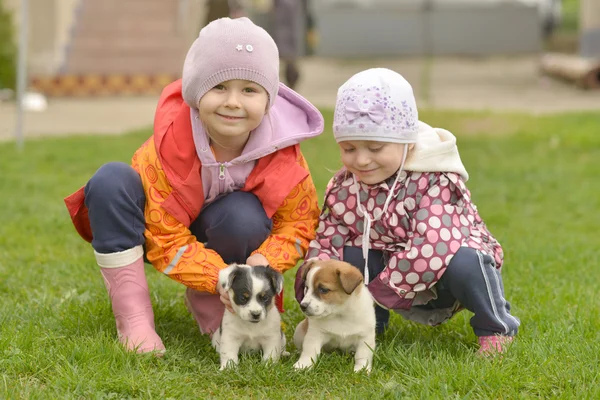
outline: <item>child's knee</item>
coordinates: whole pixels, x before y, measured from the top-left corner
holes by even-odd
[[[141,179],[137,172],[129,165],[121,162],[111,162],[101,166],[88,182],[85,188],[85,196],[87,201],[91,198],[100,198],[104,200],[109,200],[123,195],[127,195],[133,198],[144,195],[143,186]]]
[[[261,203],[255,195],[251,193],[238,191],[230,194],[223,198],[218,210],[214,210],[221,214],[218,223],[211,227],[210,237],[214,238],[218,237],[225,238],[232,240],[245,242],[258,240],[261,244],[271,232],[272,226],[272,222],[267,216]]]
[[[483,280],[481,265],[489,267],[493,261],[491,257],[480,253],[474,249],[466,247],[461,247],[451,260],[443,276],[444,281],[450,286],[454,286],[458,284],[469,284],[475,281]]]

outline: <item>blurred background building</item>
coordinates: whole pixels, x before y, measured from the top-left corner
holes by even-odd
[[[293,87],[318,107],[333,108],[337,88],[349,77],[360,70],[376,66],[391,68],[403,74],[412,84],[420,106],[445,109],[547,112],[600,109],[600,91],[584,91],[573,88],[600,88],[600,0],[0,0],[0,141],[14,137],[82,133],[121,133],[150,126],[158,95],[165,85],[180,77],[184,57],[189,46],[208,21],[225,16],[247,16],[272,33],[280,49],[282,81]],[[17,47],[24,31],[27,35],[25,68],[27,80],[19,80],[19,93],[23,100],[15,102]],[[23,3],[29,5],[25,30],[20,29]]]
[[[372,56],[406,55],[411,56],[436,55],[478,55],[527,53],[539,51],[541,47],[542,27],[540,2],[526,2],[515,0],[494,1],[484,0],[323,0],[315,3],[316,13],[319,17],[319,33],[321,39],[317,54],[347,57],[357,54]]]
[[[277,27],[272,5],[279,0],[29,0],[29,58],[28,69],[31,87],[39,91],[53,96],[92,94],[134,94],[155,92],[180,75],[182,61],[188,46],[208,19],[222,16],[224,2],[228,11],[249,16],[276,37]],[[304,3],[293,11],[294,24],[288,23],[290,29],[295,30],[296,52],[298,56],[313,54],[324,57],[412,56],[435,55],[506,55],[540,52],[545,42],[562,22],[562,0],[282,0],[286,2]],[[18,15],[20,0],[0,0],[8,10]],[[18,29],[18,18],[14,18],[15,28]]]
[[[155,91],[180,74],[182,60],[186,50],[199,28],[199,3],[190,0],[29,0],[29,40],[28,69],[31,87],[49,95],[71,95],[112,93],[135,94]],[[18,14],[20,0],[1,0]],[[15,23],[18,30],[18,18]]]

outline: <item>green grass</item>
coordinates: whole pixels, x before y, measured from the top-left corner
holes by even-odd
[[[480,212],[507,252],[504,273],[507,296],[523,325],[513,348],[502,358],[487,360],[476,357],[476,339],[469,326],[469,312],[464,312],[442,327],[431,328],[407,322],[393,315],[391,327],[377,347],[372,375],[353,374],[351,357],[338,354],[324,355],[312,371],[297,373],[291,367],[299,355],[290,344],[291,357],[275,367],[262,365],[257,356],[244,357],[236,370],[220,373],[217,358],[206,337],[201,336],[183,304],[183,287],[147,267],[158,330],[169,350],[163,359],[125,353],[117,343],[115,326],[105,289],[89,245],[78,238],[71,224],[61,198],[80,187],[104,161],[127,160],[149,133],[145,131],[121,137],[78,137],[30,141],[20,154],[10,142],[0,145],[0,388],[0,398],[17,399],[225,398],[313,399],[318,398],[431,398],[509,399],[520,398],[600,398],[600,317],[598,231],[600,224],[600,134],[597,114],[575,114],[546,117],[446,112],[422,112],[423,120],[456,131],[463,160],[471,174],[469,185]],[[303,146],[320,192],[339,162],[330,131]],[[286,275],[286,314],[288,340],[302,316],[292,297],[292,272]],[[332,115],[326,112],[329,127]]]

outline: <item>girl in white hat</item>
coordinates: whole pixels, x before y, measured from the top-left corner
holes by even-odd
[[[465,184],[469,177],[459,155],[455,138],[449,131],[431,127],[419,121],[415,99],[410,85],[402,76],[391,70],[378,68],[357,73],[338,90],[333,129],[344,166],[329,182],[316,238],[310,244],[307,258],[338,259],[351,263],[362,271],[367,285],[376,302],[377,331],[382,334],[388,323],[390,309],[411,320],[434,326],[446,321],[464,307],[475,314],[470,323],[479,339],[480,353],[502,352],[517,332],[520,321],[510,313],[510,304],[506,301],[500,272],[503,264],[502,248],[483,222]],[[296,280],[296,297],[300,302],[304,296],[303,283],[299,273]]]

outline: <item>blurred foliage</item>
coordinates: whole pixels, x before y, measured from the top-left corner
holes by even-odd
[[[561,31],[576,33],[578,29],[579,25],[579,10],[580,0],[562,0],[563,10],[563,17],[562,24],[560,28]]]
[[[16,81],[16,57],[17,53],[14,38],[14,27],[12,19],[12,16],[5,7],[3,0],[0,0],[0,88],[7,88],[14,89]]]

